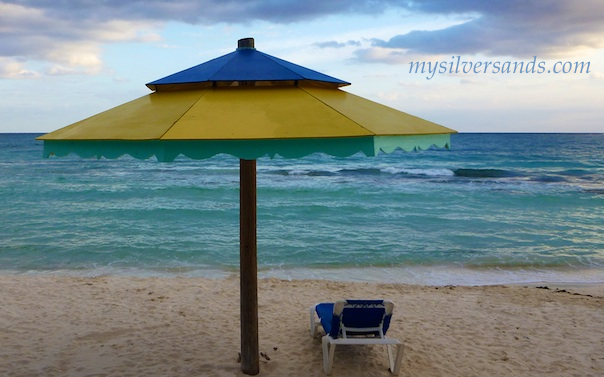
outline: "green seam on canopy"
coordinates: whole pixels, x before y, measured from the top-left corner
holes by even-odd
[[[277,155],[286,158],[298,158],[315,153],[324,153],[338,157],[346,157],[361,152],[367,156],[374,156],[380,153],[391,153],[397,149],[408,151],[427,149],[433,146],[441,148],[448,148],[450,144],[450,134],[441,134],[437,135],[333,138],[251,140],[180,140],[168,141],[164,140],[136,141],[106,140],[44,140],[44,158],[51,155],[62,156],[74,153],[84,158],[101,157],[112,159],[127,154],[139,159],[147,159],[154,156],[160,161],[168,162],[173,160],[181,154],[193,159],[206,159],[222,153],[229,154],[242,159],[251,160],[266,156],[273,158]]]

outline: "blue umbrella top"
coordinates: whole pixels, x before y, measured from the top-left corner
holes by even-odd
[[[350,83],[295,64],[261,52],[254,48],[254,38],[246,38],[238,41],[238,48],[233,52],[146,84],[148,88],[155,91],[163,89],[175,89],[182,86],[228,86],[235,82],[239,85],[243,83],[260,83],[285,84],[289,83],[294,85],[301,81],[312,81],[316,83],[322,83],[338,87],[350,85]]]

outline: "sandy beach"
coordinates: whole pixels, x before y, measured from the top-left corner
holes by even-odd
[[[347,283],[327,281],[288,281],[264,279],[259,282],[259,323],[261,359],[261,376],[323,376],[320,339],[310,338],[308,308],[314,303],[345,298],[385,298],[395,302],[395,310],[389,336],[403,340],[405,347],[401,376],[604,376],[604,286],[595,285],[575,286],[564,285],[530,286],[435,287],[369,283]],[[237,361],[239,346],[239,290],[237,277],[217,280],[197,278],[141,278],[112,276],[91,278],[50,276],[0,275],[0,376],[243,376]],[[386,351],[383,347],[351,346],[336,349],[333,376],[389,376]]]

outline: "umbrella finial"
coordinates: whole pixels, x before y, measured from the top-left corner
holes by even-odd
[[[238,40],[238,49],[255,49],[254,40],[254,38],[244,38]]]

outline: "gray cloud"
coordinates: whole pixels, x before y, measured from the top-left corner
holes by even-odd
[[[348,46],[360,46],[362,42],[350,40],[346,42],[331,41],[319,42],[313,44],[313,46],[320,48],[342,48]]]
[[[53,5],[57,4],[57,9],[26,6],[24,1],[11,3],[0,0],[0,66],[0,77],[16,78],[21,77],[32,77],[32,72],[25,68],[25,64],[30,61],[44,62],[51,65],[44,69],[46,74],[59,75],[77,73],[95,73],[102,69],[102,62],[100,58],[100,47],[102,43],[129,41],[156,40],[160,37],[153,32],[153,23],[141,20],[126,20],[117,18],[97,19],[91,20],[84,17],[75,17],[65,9],[63,13],[59,13],[60,5],[73,3],[67,2],[47,3]]]
[[[601,48],[604,44],[604,2],[597,0],[570,1],[562,0],[473,0],[461,1],[439,0],[408,1],[396,0],[308,0],[303,2],[298,0],[113,0],[96,1],[92,0],[56,1],[38,0],[0,0],[0,77],[31,77],[32,73],[25,64],[33,60],[51,65],[45,69],[48,74],[94,73],[102,69],[100,50],[102,44],[129,41],[156,41],[161,39],[156,30],[169,21],[208,25],[220,23],[243,24],[259,21],[282,24],[306,21],[328,16],[351,14],[375,15],[394,10],[401,12],[401,18],[416,14],[464,16],[470,21],[444,29],[428,31],[420,30],[394,36],[387,40],[373,40],[373,48],[357,50],[358,61],[377,61],[400,64],[405,55],[479,54],[524,57],[538,55],[542,58],[564,56],[582,48]],[[314,44],[319,48],[339,48],[347,46],[360,46],[354,41],[327,41]]]
[[[58,1],[36,0],[4,0],[0,3],[13,4],[41,10],[50,16],[55,18],[73,20],[98,20],[119,19],[177,21],[195,24],[201,23],[212,24],[222,22],[239,24],[259,20],[275,23],[287,23],[307,20],[329,15],[350,13],[367,14],[377,14],[381,13],[391,6],[397,5],[401,2],[394,0],[334,0],[330,1],[320,0],[308,0],[304,1],[294,0],[194,0],[108,0],[100,1],[86,0]]]
[[[314,0],[247,0],[106,0],[102,1],[88,0],[59,1],[35,0],[0,0],[0,77],[32,77],[24,65],[32,60],[52,65],[46,69],[46,74],[96,73],[103,68],[99,50],[102,44],[115,42],[159,40],[158,29],[166,22],[170,21],[208,25],[220,23],[243,24],[259,21],[283,24],[314,19],[336,14],[380,14],[398,1],[391,0],[338,0],[334,1]]]
[[[372,45],[383,48],[403,50],[409,53],[428,55],[453,54],[482,54],[490,56],[511,56],[524,58],[536,55],[545,58],[563,57],[585,48],[600,48],[604,46],[604,2],[597,0],[584,0],[580,2],[560,0],[504,1],[474,1],[456,2],[441,0],[427,0],[420,2],[407,4],[407,8],[419,13],[436,14],[462,14],[475,15],[473,19],[465,23],[434,31],[414,31],[393,37],[388,40],[374,40]]]

